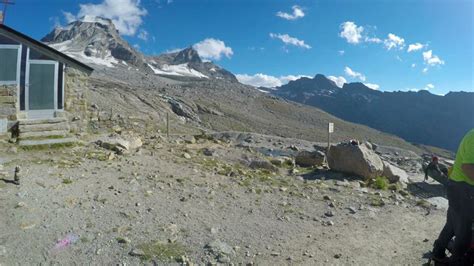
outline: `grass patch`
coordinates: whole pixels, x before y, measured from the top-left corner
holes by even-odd
[[[72,184],[73,183],[72,179],[68,178],[64,178],[62,181],[63,184]]]
[[[178,243],[163,243],[158,241],[154,241],[149,243],[140,245],[139,247],[144,253],[143,259],[146,260],[156,259],[163,262],[179,262],[182,256],[184,256],[186,252],[184,247]]]
[[[369,179],[368,182],[368,187],[370,187],[374,189],[383,190],[387,190],[389,187],[389,181],[386,177],[382,176],[379,176],[374,179]]]
[[[78,146],[78,143],[75,143],[72,142],[68,143],[59,143],[47,144],[39,145],[25,146],[21,146],[21,149],[25,151],[40,151],[50,149],[54,149],[69,148],[73,147]]]
[[[370,199],[370,205],[376,207],[381,207],[385,205],[385,203],[382,198],[378,197],[374,197]]]

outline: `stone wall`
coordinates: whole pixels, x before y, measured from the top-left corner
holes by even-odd
[[[64,110],[66,111],[65,115],[66,115],[69,121],[71,128],[71,132],[76,133],[83,133],[87,131],[90,118],[89,105],[87,100],[89,88],[88,79],[87,75],[77,70],[70,68],[66,68],[65,72],[64,95]]]
[[[17,111],[19,108],[17,104],[17,85],[0,85],[0,119],[5,118],[6,118],[11,121],[15,121],[17,119],[16,114],[17,116]]]

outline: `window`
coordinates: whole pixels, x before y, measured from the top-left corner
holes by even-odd
[[[0,84],[17,84],[17,76],[19,69],[18,61],[19,59],[19,46],[15,45],[0,45]]]

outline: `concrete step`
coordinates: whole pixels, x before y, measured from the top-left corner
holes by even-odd
[[[64,130],[69,131],[70,129],[69,124],[66,122],[58,122],[60,123],[42,124],[31,124],[21,125],[19,126],[19,130],[20,134],[23,133],[29,132],[50,131]]]
[[[18,120],[19,124],[19,126],[26,125],[45,124],[52,124],[56,123],[67,122],[67,119],[62,117],[54,117],[56,118],[42,119],[26,119]]]
[[[0,103],[15,103],[15,97],[13,96],[0,96]]]
[[[49,139],[35,140],[20,140],[18,144],[18,145],[23,147],[44,146],[65,145],[77,143],[78,141],[77,139],[73,137],[68,137],[70,138]]]
[[[69,134],[69,130],[53,130],[49,131],[42,131],[22,132],[19,133],[19,139],[26,139],[33,138],[44,139],[60,137],[65,137]]]

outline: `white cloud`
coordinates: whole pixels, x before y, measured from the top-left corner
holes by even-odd
[[[430,83],[426,85],[424,89],[427,90],[429,90],[434,88],[436,87],[432,84]]]
[[[382,40],[376,37],[365,37],[365,42],[374,43],[381,43],[382,41]]]
[[[299,47],[305,48],[306,49],[310,49],[311,47],[311,46],[307,44],[302,40],[300,40],[294,37],[292,37],[287,34],[278,34],[270,33],[270,37],[275,39],[275,38],[279,39],[284,43],[287,45],[293,45]]]
[[[341,32],[339,34],[340,37],[346,39],[348,43],[355,44],[361,43],[360,42],[362,38],[362,33],[365,29],[361,26],[358,27],[355,23],[350,21],[346,21],[340,25]]]
[[[350,68],[346,66],[344,70],[345,74],[353,78],[357,78],[361,80],[361,81],[365,81],[366,79],[366,77],[362,74],[358,72],[354,71]]]
[[[105,0],[101,3],[97,4],[80,4],[80,9],[77,15],[67,12],[63,12],[65,19],[69,22],[71,22],[85,16],[98,17],[102,17],[111,19],[117,29],[119,30],[120,34],[131,36],[135,35],[137,31],[143,22],[142,17],[147,15],[147,10],[140,6],[140,0]]]
[[[302,77],[308,77],[310,76],[298,75],[290,75],[277,77],[260,73],[254,75],[242,74],[237,74],[236,76],[239,81],[244,84],[256,87],[263,87],[272,88],[276,87],[281,86],[288,83],[289,81],[296,80]]]
[[[426,67],[424,68],[423,68],[422,72],[425,73],[429,72],[428,71],[428,68]]]
[[[405,45],[405,40],[402,38],[394,34],[390,33],[389,32],[387,39],[384,40],[385,49],[390,50],[393,48],[395,48],[402,49]]]
[[[208,38],[204,40],[193,45],[193,47],[198,53],[201,58],[209,60],[220,60],[222,56],[223,55],[229,58],[233,55],[233,51],[231,47],[226,46],[224,42],[220,40],[211,38]]]
[[[377,84],[371,83],[364,83],[364,85],[371,89],[376,90],[377,90],[381,87]]]
[[[280,17],[287,20],[296,20],[305,16],[305,14],[302,8],[296,5],[295,4],[292,8],[293,11],[292,14],[291,14],[284,12],[280,12],[282,11],[277,12],[276,16]]]
[[[432,50],[428,50],[430,51],[423,52],[423,59],[426,65],[427,64],[428,66],[443,65],[444,65],[445,62],[438,57],[439,56],[433,55]]]
[[[339,50],[338,52],[340,56],[341,54],[341,56],[345,54],[345,51],[344,50]]]
[[[341,88],[342,88],[345,83],[347,83],[347,80],[342,76],[337,76],[339,77],[333,76],[328,76],[327,78],[331,80],[336,83],[337,86]]]
[[[141,29],[137,37],[140,39],[145,40],[143,41],[148,41],[148,39],[149,33],[147,31],[142,29],[142,31]]]
[[[425,47],[423,44],[419,43],[413,43],[415,44],[410,44],[408,47],[407,52],[417,51],[420,50]]]
[[[410,66],[413,68],[417,67],[416,66],[416,64],[414,63]]]
[[[76,20],[77,20],[76,16],[69,12],[64,12],[63,10],[63,14],[65,18],[67,23],[70,23]]]

